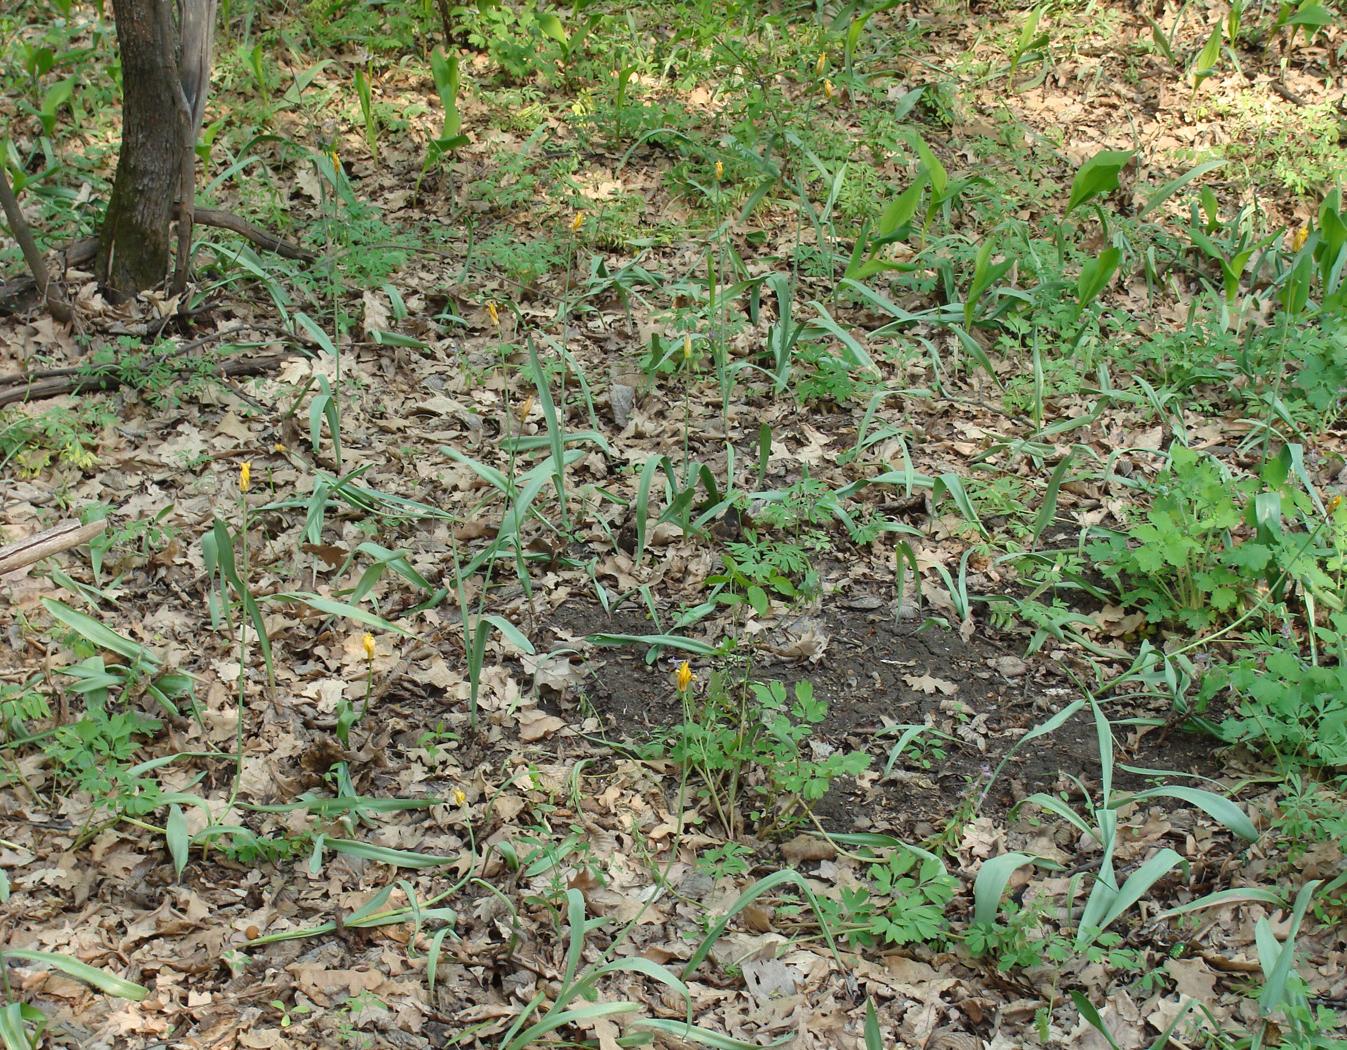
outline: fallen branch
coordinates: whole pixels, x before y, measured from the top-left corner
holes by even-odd
[[[193,211],[196,224],[225,229],[238,234],[265,250],[273,252],[285,258],[310,262],[314,257],[313,253],[274,234],[230,212],[216,209],[197,208]]]
[[[119,373],[119,365],[115,364],[80,369],[78,375],[61,375],[14,384],[0,389],[0,407],[14,403],[41,400],[64,395],[115,389],[128,384]],[[296,354],[280,353],[249,358],[231,359],[220,363],[215,373],[222,377],[231,377],[260,375],[272,370]],[[188,365],[184,363],[178,369],[185,372]]]
[[[193,217],[195,224],[224,229],[237,234],[266,251],[274,252],[284,258],[310,262],[314,257],[313,252],[273,234],[231,212],[216,209],[194,208]],[[99,242],[96,236],[76,241],[60,250],[63,268],[80,268],[94,260]],[[37,288],[37,281],[30,275],[0,283],[0,309]]]
[[[15,543],[0,548],[0,577],[41,560],[55,553],[81,545],[104,531],[107,525],[105,518],[82,525],[76,522],[68,522]]]

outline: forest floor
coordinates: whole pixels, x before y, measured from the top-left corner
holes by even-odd
[[[293,262],[200,227],[189,295],[107,303],[87,271],[65,273],[81,323],[61,327],[20,299],[0,319],[0,389],[72,365],[109,387],[8,405],[0,416],[5,543],[76,518],[110,523],[92,543],[6,577],[0,703],[0,952],[7,952],[5,1035],[57,1048],[589,1045],[869,1047],[1345,1046],[1347,692],[1338,680],[1345,601],[1347,310],[1342,283],[1343,12],[1310,4],[1282,12],[1074,2],[1030,10],[912,4],[826,13],[756,4],[465,10],[457,63],[427,57],[444,42],[406,6],[313,2],[292,13],[227,3],[203,143],[199,203],[244,214],[315,253]],[[52,248],[95,231],[119,139],[111,14],[26,3],[0,18],[0,41],[16,58],[0,82],[11,169],[35,177],[23,191],[29,219]],[[115,985],[22,951],[59,953],[133,984]],[[256,359],[258,374],[220,379],[224,359]],[[22,273],[17,250],[1,245],[6,278]]]

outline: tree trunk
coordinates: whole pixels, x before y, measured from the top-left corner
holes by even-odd
[[[122,69],[123,91],[123,134],[113,189],[101,231],[95,275],[114,299],[127,297],[161,282],[169,269],[170,229],[179,192],[183,151],[187,143],[189,117],[182,103],[178,64],[179,45],[174,0],[114,0],[113,4]]]

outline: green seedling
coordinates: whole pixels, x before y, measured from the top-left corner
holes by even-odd
[[[419,196],[421,182],[426,174],[440,163],[442,159],[468,143],[471,139],[460,131],[462,120],[458,105],[458,99],[461,83],[458,57],[437,51],[432,53],[430,61],[434,85],[444,113],[440,135],[430,141],[415,188],[415,195]]]
[[[377,116],[373,109],[372,90],[369,75],[363,70],[357,69],[353,75],[365,131],[366,143],[372,159],[378,160],[378,125]]]
[[[1097,800],[1077,777],[1070,777],[1087,806],[1078,812],[1057,796],[1034,792],[1019,805],[1034,805],[1070,823],[1077,831],[1095,841],[1103,853],[1087,899],[1076,924],[1075,951],[1085,951],[1116,921],[1136,904],[1153,886],[1176,868],[1187,869],[1187,864],[1173,849],[1163,848],[1153,853],[1119,885],[1114,867],[1114,852],[1118,844],[1117,810],[1131,803],[1159,797],[1174,798],[1197,807],[1241,838],[1251,842],[1258,838],[1257,830],[1244,812],[1228,799],[1211,791],[1183,786],[1163,786],[1128,795],[1113,792],[1114,742],[1111,726],[1099,703],[1092,696],[1074,702],[1047,723],[1026,735],[1025,740],[1051,732],[1084,707],[1092,711],[1101,766],[1100,791]],[[980,872],[974,888],[974,922],[980,924],[993,924],[1009,879],[1016,869],[1038,861],[1026,854],[1007,854],[986,863],[987,875]]]
[[[1121,172],[1132,160],[1135,155],[1134,151],[1105,150],[1093,156],[1082,165],[1074,177],[1065,215],[1069,216],[1075,209],[1101,195],[1118,189]]]

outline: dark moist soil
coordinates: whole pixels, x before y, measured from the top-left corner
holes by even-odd
[[[863,750],[872,757],[871,770],[882,771],[904,725],[929,723],[955,739],[939,741],[945,756],[907,749],[889,775],[869,784],[839,783],[814,809],[822,825],[833,832],[870,831],[923,839],[940,832],[964,800],[981,795],[995,769],[1024,734],[1076,699],[1079,694],[1050,658],[1030,659],[1022,673],[1004,674],[1007,661],[1022,652],[1022,640],[983,629],[965,643],[956,632],[930,621],[897,619],[889,603],[854,596],[829,604],[805,618],[828,642],[819,660],[781,659],[758,648],[752,676],[755,681],[812,681],[815,695],[828,703],[828,715],[811,739],[839,750]],[[683,719],[671,673],[682,655],[666,649],[651,667],[644,645],[594,648],[581,701],[599,715],[609,738],[640,745]],[[1037,738],[1010,757],[982,804],[981,813],[999,817],[1029,793],[1073,788],[1063,774],[1075,775],[1093,792],[1098,786],[1100,763],[1094,723],[1087,707],[1051,734]],[[1115,725],[1115,788],[1132,791],[1147,785],[1145,779],[1117,768],[1117,764],[1214,776],[1222,772],[1210,739],[1176,730],[1133,734]],[[609,614],[596,604],[572,603],[552,613],[558,638],[603,633],[641,635],[658,632],[641,609],[628,605]],[[1164,709],[1140,710],[1130,698],[1120,697],[1105,708],[1111,719],[1168,716]],[[694,660],[699,687],[704,687],[707,669]]]

